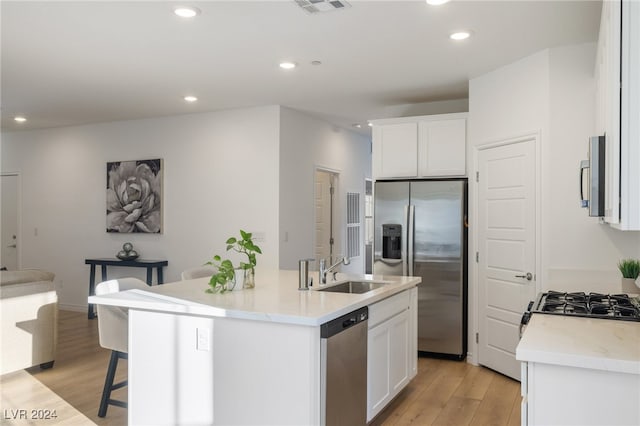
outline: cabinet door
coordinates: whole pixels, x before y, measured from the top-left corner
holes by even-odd
[[[387,322],[384,322],[375,327],[368,332],[367,385],[367,422],[371,420],[379,412],[383,409],[390,398],[389,393],[390,386],[388,370],[390,362],[390,328]]]
[[[605,221],[615,228],[621,230],[640,231],[640,85],[637,78],[640,68],[640,5],[637,1],[603,2],[596,69],[597,85],[597,128],[600,134],[606,134],[605,201]]]
[[[608,2],[603,2],[601,18],[596,67],[597,87],[596,100],[597,104],[596,111],[597,115],[596,120],[598,134],[606,136],[605,175],[605,222],[612,224],[619,224],[620,163],[620,92],[621,6],[620,2]]]
[[[400,123],[396,124],[378,125],[373,127],[373,172],[374,178],[412,177],[417,176],[417,123]]]
[[[640,230],[640,77],[640,1],[623,1],[622,6],[621,75],[622,85],[621,92],[620,143],[620,219],[619,229],[636,231]]]
[[[418,174],[423,177],[434,176],[466,176],[466,119],[453,119],[438,121],[423,121],[419,123],[418,136]]]
[[[404,387],[410,381],[409,364],[409,317],[408,310],[405,310],[368,331],[368,358],[367,367],[368,371],[367,414],[367,422],[374,418]]]
[[[409,353],[409,331],[410,327],[408,311],[404,311],[389,321],[390,350],[389,363],[390,399],[399,393],[410,380]]]

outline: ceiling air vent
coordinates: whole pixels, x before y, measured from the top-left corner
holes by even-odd
[[[350,7],[350,4],[345,1],[341,0],[295,0],[296,3],[303,9],[309,13],[312,14],[342,9]]]

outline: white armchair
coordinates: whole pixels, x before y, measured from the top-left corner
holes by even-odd
[[[17,271],[0,271],[0,301],[1,323],[0,345],[1,349],[0,374],[3,374],[38,365],[42,368],[49,368],[53,366],[56,352],[57,340],[57,333],[58,297],[53,285],[54,273],[38,270],[21,270]]]
[[[121,401],[111,399],[111,392],[127,385],[127,380],[114,384],[115,375],[119,359],[127,359],[128,355],[128,310],[124,308],[102,305],[97,305],[98,323],[100,346],[111,350],[111,355],[98,414],[99,417],[105,417],[109,405],[114,405],[126,408],[127,404]],[[122,278],[102,282],[97,285],[95,291],[96,296],[133,289],[148,289],[148,284],[136,278]]]

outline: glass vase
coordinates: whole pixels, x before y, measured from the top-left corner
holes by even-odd
[[[244,270],[244,279],[243,288],[246,289],[251,289],[255,287],[255,272],[254,268],[250,268],[252,269],[248,269]]]

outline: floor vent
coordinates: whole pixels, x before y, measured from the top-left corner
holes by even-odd
[[[294,0],[298,5],[308,13],[313,14],[323,12],[327,12],[346,8],[351,7],[350,4],[345,1],[341,0]]]

